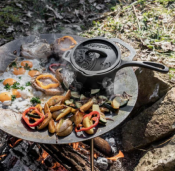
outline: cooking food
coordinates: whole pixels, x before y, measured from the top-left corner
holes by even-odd
[[[61,56],[64,52],[73,48],[77,43],[73,37],[69,36],[64,36],[62,37],[58,39],[57,38],[53,45],[54,53],[59,56]]]
[[[45,41],[47,40],[40,40],[37,36],[34,41],[31,43],[23,44],[21,47],[21,56],[22,56],[29,59],[43,58],[47,58],[48,57],[53,53],[51,47],[52,46]]]
[[[17,57],[15,61],[11,63],[5,72],[0,77],[0,106],[4,109],[9,109],[17,113],[21,113],[25,124],[31,128],[35,127],[39,131],[44,129],[48,129],[49,133],[54,134],[61,137],[66,136],[74,132],[78,135],[83,133],[92,135],[99,126],[105,126],[107,122],[112,122],[113,120],[108,121],[106,114],[118,113],[116,112],[128,103],[130,96],[125,93],[121,95],[116,95],[110,96],[105,94],[104,90],[95,89],[80,91],[74,87],[77,84],[68,84],[66,81],[66,77],[70,77],[68,73],[67,64],[55,63],[47,63],[49,64],[44,66],[40,58],[46,58],[52,54],[49,44],[36,38],[34,42],[22,45],[21,55],[25,58]],[[61,51],[65,51],[74,47],[77,43],[71,36],[66,36],[57,40],[57,42]],[[64,46],[64,42],[68,42],[68,46]],[[53,68],[57,66],[57,70]],[[71,68],[69,72],[73,72]],[[74,80],[74,77],[69,78]]]

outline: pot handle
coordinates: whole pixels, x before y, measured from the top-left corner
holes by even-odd
[[[66,50],[68,51],[65,51],[62,57],[62,58],[68,62],[70,62],[70,58],[71,50]]]
[[[116,38],[111,38],[110,40],[112,41],[120,44],[126,48],[130,51],[130,55],[126,58],[130,58],[128,59],[132,60],[136,54],[136,52],[134,48],[129,45],[129,44],[125,42],[120,39]]]
[[[135,61],[127,61],[121,60],[121,64],[120,64],[119,68],[121,68],[129,66],[137,66],[146,68],[150,69],[163,73],[167,73],[169,72],[169,68],[162,64],[151,62],[143,61],[145,62]]]

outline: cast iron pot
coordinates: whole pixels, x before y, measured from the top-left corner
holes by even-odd
[[[63,55],[63,59],[64,59],[70,63],[74,69],[77,80],[79,82],[83,83],[84,88],[85,87],[92,88],[99,88],[99,86],[103,85],[103,81],[109,79],[112,83],[114,79],[117,71],[122,68],[124,67],[133,66],[138,66],[151,69],[159,72],[166,73],[169,71],[169,68],[163,65],[158,63],[148,62],[126,61],[121,59],[121,53],[119,47],[114,43],[119,43],[130,51],[130,54],[128,58],[132,59],[135,56],[136,52],[131,46],[119,39],[115,38],[110,39],[108,40],[104,38],[101,38],[97,37],[99,38],[94,38],[86,40],[80,43],[70,50],[65,52]]]

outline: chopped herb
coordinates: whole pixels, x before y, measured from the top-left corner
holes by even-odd
[[[12,102],[13,101],[16,99],[16,95],[11,95]]]
[[[21,79],[21,76],[18,78]]]
[[[40,99],[37,97],[32,97],[33,98],[29,101],[33,104],[38,103],[41,103]]]
[[[5,80],[3,79],[1,80],[0,81],[1,82],[3,82]]]
[[[17,82],[15,82],[11,87],[11,88],[16,89],[20,89],[19,85],[21,84]]]
[[[27,86],[31,86],[31,82],[27,82],[26,85]]]
[[[16,62],[12,62],[10,65],[10,67],[16,67],[17,66]]]
[[[26,70],[30,70],[30,65],[29,67],[28,63],[25,63],[24,69]]]
[[[33,70],[40,71],[38,69],[34,68]]]
[[[25,88],[24,87],[20,87],[20,90],[24,90]]]
[[[7,83],[4,88],[7,90],[10,90],[11,86]]]

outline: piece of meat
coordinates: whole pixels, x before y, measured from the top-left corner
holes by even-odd
[[[25,57],[26,58],[33,59],[42,58],[46,58],[52,55],[53,53],[50,43],[49,45],[45,40],[41,39],[38,38],[40,37],[36,37],[34,41],[31,43],[23,44],[21,47],[21,56]]]

